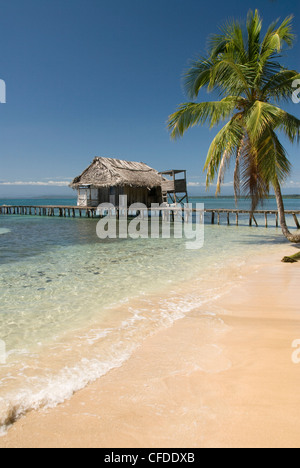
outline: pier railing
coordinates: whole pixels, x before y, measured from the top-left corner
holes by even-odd
[[[255,225],[258,226],[257,215],[263,215],[265,227],[269,226],[269,216],[275,217],[275,224],[277,228],[279,224],[278,210],[256,210],[252,213],[250,210],[230,209],[226,208],[218,209],[208,209],[204,208],[204,210],[192,209],[182,210],[182,208],[177,206],[167,206],[153,209],[148,208],[148,213],[158,213],[163,216],[169,215],[174,218],[178,215],[187,213],[188,215],[200,213],[209,214],[211,224],[221,224],[221,217],[225,219],[228,225],[232,224],[239,225],[239,221],[241,216],[245,217],[245,215],[249,217],[249,226]],[[100,218],[106,215],[108,210],[103,208],[100,210],[96,207],[59,206],[42,206],[26,205],[22,206],[18,205],[2,205],[0,208],[0,215],[44,216],[52,217],[56,216],[61,217],[74,217]],[[121,215],[124,215],[124,209],[127,216],[136,216],[136,212],[125,208],[115,208],[115,214],[117,218]],[[296,215],[300,215],[300,211],[290,210],[286,210],[284,214],[292,216],[297,228],[300,229],[300,224]]]

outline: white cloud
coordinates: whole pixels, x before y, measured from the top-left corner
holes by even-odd
[[[300,182],[296,182],[292,180],[291,180],[287,182],[282,185],[283,188],[300,188]]]
[[[198,187],[205,186],[205,183],[195,182],[188,182],[188,187]]]
[[[188,187],[206,187],[206,183],[196,182],[188,182]],[[222,184],[222,187],[232,187],[233,185],[233,181],[231,181]],[[216,187],[216,183],[212,183],[211,185],[212,187]]]
[[[57,181],[49,180],[47,181],[12,181],[14,182],[8,181],[0,181],[0,186],[58,186],[60,187],[69,185],[70,181]]]

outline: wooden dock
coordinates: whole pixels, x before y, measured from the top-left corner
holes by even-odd
[[[63,218],[70,217],[74,218],[78,217],[95,218],[100,218],[106,215],[108,210],[103,208],[99,211],[98,207],[59,206],[31,206],[3,205],[0,208],[0,215],[44,216],[53,217],[55,216]],[[269,227],[269,216],[275,217],[275,224],[277,228],[279,224],[278,210],[257,210],[252,212],[248,210],[230,209],[225,208],[221,209],[204,209],[204,213],[209,214],[210,218],[211,224],[221,224],[221,217],[226,220],[228,225],[232,224],[239,225],[240,216],[249,216],[249,226],[258,225],[257,216],[263,216],[265,227]],[[178,214],[183,212],[181,207],[160,207],[153,210],[149,209],[149,212],[155,212],[160,214],[164,217],[165,213],[170,213],[172,220]],[[131,212],[130,209],[118,208],[114,208],[117,218],[124,213],[125,209],[127,217],[136,216],[136,212]],[[288,210],[284,214],[292,216],[297,228],[300,229],[300,224],[296,215],[300,215],[300,211]],[[195,214],[203,211],[191,208],[188,212]]]

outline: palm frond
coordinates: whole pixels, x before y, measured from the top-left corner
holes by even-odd
[[[291,46],[294,40],[294,35],[292,31],[292,16],[285,19],[280,25],[278,20],[271,24],[261,44],[259,53],[256,60],[257,72],[255,83],[256,86],[266,85],[272,78],[275,74],[279,73],[282,67],[278,61],[284,45]]]
[[[199,92],[203,87],[207,87],[209,85],[211,76],[211,71],[214,65],[211,60],[203,57],[197,60],[192,62],[189,68],[185,73],[183,79],[183,85],[185,90],[187,94],[190,99],[194,99],[198,97]]]
[[[291,99],[291,95],[292,85],[295,80],[300,79],[300,75],[297,71],[293,70],[282,69],[277,73],[272,75],[268,81],[267,79],[261,90],[261,100],[272,100],[276,102],[279,102],[283,100],[288,101]]]
[[[244,145],[244,143],[246,140],[246,136],[244,136],[241,141],[239,147],[237,148],[235,164],[234,173],[234,187],[235,203],[237,204],[239,196],[240,196],[240,180],[241,175],[240,170],[240,162]]]
[[[260,139],[255,145],[257,154],[258,164],[260,168],[260,171],[263,177],[268,183],[273,184],[275,180],[282,182],[290,175],[291,165],[287,157],[286,151],[280,142],[274,130],[270,128],[266,128],[264,133]]]
[[[234,116],[218,133],[213,140],[210,146],[207,156],[204,168],[206,172],[206,184],[208,188],[213,181],[214,181],[224,154],[226,152],[229,159],[234,154],[239,146],[244,135],[244,131],[242,122],[239,116]]]
[[[216,60],[225,53],[229,53],[235,56],[236,59],[241,63],[246,62],[247,58],[245,51],[244,37],[242,25],[238,21],[234,20],[221,27],[221,34],[215,34],[210,36],[208,43],[208,50],[211,60]]]
[[[228,168],[230,161],[230,154],[226,149],[223,155],[219,166],[219,170],[217,180],[216,197],[219,193],[220,195],[221,187],[222,183],[223,185],[226,169]]]
[[[300,141],[300,120],[294,116],[285,111],[281,110],[280,117],[277,127],[279,130],[283,131],[286,136],[287,136],[291,143],[297,142],[298,144]]]
[[[272,127],[276,126],[278,119],[280,119],[283,111],[279,108],[269,103],[256,100],[247,112],[245,116],[245,120],[248,134],[252,142],[255,142],[261,135],[266,127]]]
[[[282,50],[284,45],[291,47],[295,39],[292,26],[293,14],[284,19],[278,27],[279,20],[271,25],[266,34],[263,40],[261,47],[260,59],[263,63],[268,60],[271,54],[275,53],[276,51],[278,55]]]
[[[259,14],[257,9],[255,12],[249,11],[247,19],[248,44],[248,62],[252,62],[256,61],[260,50],[260,38],[262,27],[262,20]]]
[[[240,162],[241,168],[241,190],[244,195],[245,196],[251,199],[251,208],[252,212],[255,210],[259,202],[267,197],[269,193],[269,182],[264,177],[259,164],[256,150],[251,143],[250,139],[247,139],[243,146],[242,151]]]
[[[246,64],[246,65],[235,62],[232,56],[226,55],[221,60],[217,61],[211,71],[210,81],[208,85],[208,90],[212,90],[216,87],[222,90],[222,94],[232,94],[245,95],[247,99],[251,99],[251,90],[255,77],[255,70],[251,64]]]
[[[242,98],[229,96],[220,101],[216,101],[197,103],[184,103],[179,106],[178,110],[169,117],[168,123],[168,127],[171,132],[171,137],[174,139],[180,137],[190,128],[197,125],[202,125],[208,122],[211,128],[212,127],[232,116],[232,115],[236,108],[243,100]]]

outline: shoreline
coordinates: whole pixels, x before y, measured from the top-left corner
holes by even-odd
[[[297,392],[300,382],[300,369],[292,361],[292,342],[300,337],[300,316],[297,310],[297,289],[300,277],[300,270],[298,264],[280,264],[281,254],[288,254],[291,249],[288,245],[278,247],[278,253],[267,258],[257,257],[243,268],[243,283],[211,304],[203,306],[206,313],[201,315],[195,310],[178,320],[169,328],[163,329],[148,337],[121,367],[112,370],[95,382],[73,395],[71,399],[53,409],[34,411],[26,415],[16,422],[0,440],[0,447],[126,447],[130,448],[151,447],[175,448],[182,447],[298,447],[300,423],[297,418],[300,402]]]

